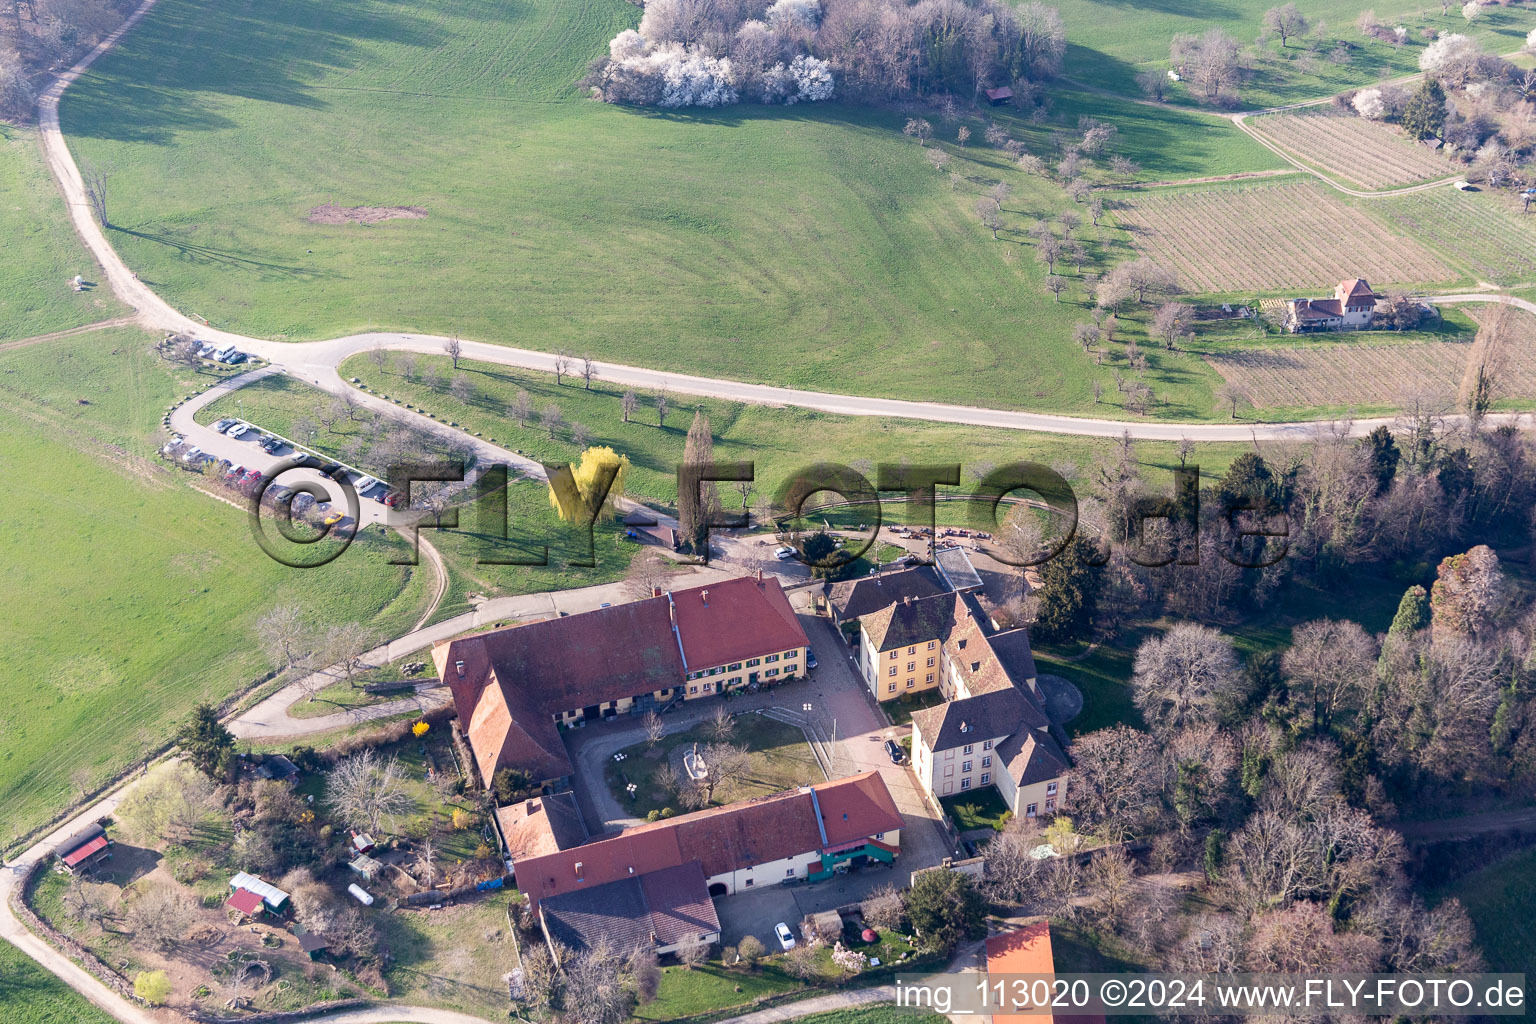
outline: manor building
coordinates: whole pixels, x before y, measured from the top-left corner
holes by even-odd
[[[437,644],[431,655],[440,677],[449,689],[481,779],[488,788],[499,768],[519,769],[547,793],[567,787],[573,770],[558,731],[617,716],[663,709],[670,704],[789,680],[804,674],[808,640],[778,580],[757,575],[656,595],[639,601],[493,631]]]
[[[1373,323],[1378,297],[1364,279],[1357,278],[1340,281],[1332,298],[1324,299],[1299,298],[1286,301],[1284,327],[1290,334],[1324,330],[1349,330],[1369,328]]]

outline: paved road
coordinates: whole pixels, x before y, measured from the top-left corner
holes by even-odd
[[[1138,439],[1216,441],[1306,439],[1321,426],[1361,435],[1390,420],[1326,421],[1290,424],[1130,422],[860,396],[842,395],[711,378],[603,362],[596,365],[601,379],[623,385],[758,404],[795,406],[844,415],[904,418],[1068,435],[1112,437],[1127,433]],[[58,106],[63,90],[153,7],[155,0],[147,0],[115,33],[45,90],[38,102],[40,136],[48,165],[60,187],[76,230],[102,268],[106,281],[121,300],[135,308],[146,328],[188,332],[202,339],[256,353],[277,368],[334,394],[349,389],[335,369],[345,358],[378,347],[425,352],[441,352],[445,337],[397,332],[364,334],[312,343],[290,344],[246,337],[210,327],[172,307],[136,277],[122,261],[91,214],[81,177],[59,127]],[[555,355],[465,340],[462,353],[469,359],[552,372]],[[368,405],[434,430],[450,429],[363,392],[355,392]],[[516,455],[477,439],[471,439],[496,460],[516,463]],[[1456,301],[1498,301],[1499,295],[1468,295]],[[1488,416],[1489,422],[1503,422],[1508,416]]]

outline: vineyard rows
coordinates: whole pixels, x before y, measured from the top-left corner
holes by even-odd
[[[1531,278],[1536,272],[1536,227],[1530,223],[1536,215],[1523,215],[1516,200],[1492,193],[1462,193],[1447,189],[1417,193],[1372,204],[1392,226],[1438,249],[1453,261],[1467,265],[1480,278],[1505,287]]]
[[[1368,188],[1384,188],[1449,176],[1457,171],[1451,160],[1407,139],[1394,128],[1328,107],[1253,118],[1248,125],[1292,152],[1328,172]]]
[[[1396,405],[1408,395],[1428,395],[1448,399],[1455,397],[1471,347],[1469,343],[1439,342],[1387,345],[1340,341],[1336,346],[1316,346],[1287,349],[1264,349],[1208,355],[1207,359],[1225,380],[1244,389],[1256,407],[1375,406]],[[1510,363],[1505,379],[1506,393],[1527,396],[1536,395],[1536,363],[1531,346],[1522,346]]]
[[[1225,187],[1199,191],[1139,194],[1120,201],[1115,216],[1140,252],[1177,271],[1183,284],[1199,292],[1272,291],[1294,289],[1330,294],[1332,286],[1344,278],[1363,277],[1379,288],[1389,284],[1441,282],[1458,276],[1417,242],[1404,238],[1310,182],[1275,186]]]

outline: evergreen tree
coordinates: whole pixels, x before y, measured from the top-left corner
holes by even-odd
[[[953,950],[963,939],[985,935],[985,902],[968,877],[955,871],[944,869],[927,871],[917,876],[906,897],[907,914],[914,928],[930,948],[947,952]]]
[[[1444,90],[1434,78],[1428,77],[1406,105],[1402,118],[1402,125],[1414,138],[1423,139],[1439,135],[1443,128],[1446,116]]]
[[[1407,637],[1428,626],[1430,621],[1430,608],[1426,589],[1419,585],[1414,585],[1407,590],[1403,596],[1388,632],[1389,637]]]
[[[1250,452],[1241,455],[1233,461],[1216,489],[1217,507],[1220,513],[1235,507],[1253,505],[1252,511],[1268,515],[1275,514],[1283,510],[1285,503],[1285,488],[1282,482],[1260,455]]]
[[[1056,556],[1045,563],[1041,570],[1038,613],[1031,631],[1035,638],[1049,642],[1060,642],[1080,637],[1087,631],[1096,610],[1102,577],[1095,567],[1099,554],[1093,542],[1077,534]]]
[[[696,554],[701,554],[707,535],[707,524],[713,520],[718,520],[721,508],[717,485],[713,482],[706,482],[693,489],[693,493],[678,493],[679,533],[686,548]],[[699,408],[686,437],[683,461],[685,465],[702,465],[714,461],[711,427],[707,415]]]
[[[1203,868],[1208,880],[1213,883],[1218,879],[1221,869],[1224,838],[1224,832],[1220,829],[1213,829],[1206,837],[1204,848],[1204,859]]]
[[[1401,458],[1401,453],[1390,431],[1384,424],[1376,428],[1359,443],[1367,458],[1371,473],[1375,479],[1377,492],[1382,492],[1391,484]]]
[[[194,709],[191,717],[179,730],[176,739],[189,761],[196,769],[213,778],[221,778],[226,774],[235,745],[234,737],[219,719],[216,709],[207,704],[199,704]]]

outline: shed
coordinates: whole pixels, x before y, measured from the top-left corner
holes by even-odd
[[[376,844],[373,838],[369,834],[352,832],[351,835],[351,840],[354,850],[360,854],[370,854],[375,848]]]
[[[223,904],[247,917],[253,918],[258,916],[264,911],[265,903],[261,895],[244,888],[236,888]]]
[[[1002,87],[998,88],[986,90],[985,95],[991,106],[998,106],[1008,104],[1013,97],[1013,93],[1010,87]]]
[[[256,769],[256,774],[263,779],[268,779],[291,782],[296,781],[300,773],[298,768],[285,755],[277,754],[266,757]]]
[[[830,910],[808,915],[802,925],[802,933],[808,936],[815,935],[823,941],[829,943],[837,939],[841,935],[843,924],[841,916],[836,910]]]
[[[348,864],[349,868],[368,882],[373,882],[382,872],[385,866],[382,862],[365,854],[361,854]]]
[[[104,829],[98,824],[93,824],[75,835],[58,847],[57,851],[60,861],[67,871],[73,874],[88,869],[101,861],[111,857],[111,842]]]
[[[245,889],[261,897],[267,908],[274,913],[280,913],[289,899],[289,894],[273,886],[257,877],[241,871],[231,878],[229,885],[232,890]]]
[[[318,959],[319,954],[327,952],[329,948],[329,942],[324,937],[309,931],[296,921],[293,928],[293,933],[303,951],[312,959]]]
[[[658,522],[651,510],[642,506],[632,510],[623,517],[622,523],[627,526],[656,526]]]

